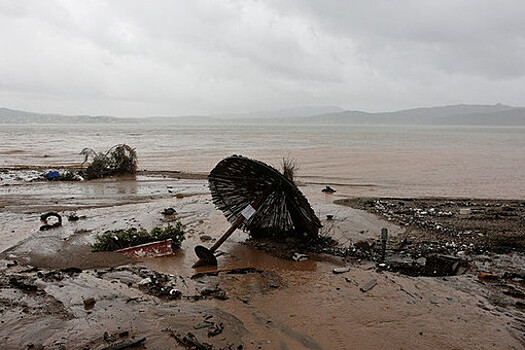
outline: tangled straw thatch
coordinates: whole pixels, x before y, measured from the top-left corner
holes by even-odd
[[[317,238],[321,224],[310,205],[308,201],[291,180],[272,167],[259,161],[240,156],[234,155],[219,162],[209,175],[209,185],[214,204],[222,211],[230,222],[235,222],[243,210],[263,194],[267,196],[264,202],[252,217],[241,224],[240,228],[248,232],[253,236],[262,236],[283,237],[293,235],[300,235],[309,239]]]
[[[119,144],[112,147],[105,153],[100,152],[98,153],[90,148],[85,148],[79,153],[85,157],[82,166],[91,158],[93,159],[84,172],[87,179],[93,179],[120,174],[135,174],[137,170],[137,155],[135,149],[125,144]]]
[[[299,165],[295,159],[289,156],[285,157],[283,157],[281,165],[282,172],[285,177],[291,181],[294,182],[294,177],[295,173],[299,170]]]

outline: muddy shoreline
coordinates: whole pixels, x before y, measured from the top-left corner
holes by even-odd
[[[304,184],[301,188],[322,220],[323,234],[331,236],[336,242],[331,251],[312,252],[288,242],[275,243],[250,240],[246,233],[238,232],[221,248],[218,269],[192,269],[194,245],[211,243],[230,225],[212,205],[202,174],[180,174],[176,172],[139,173],[137,177],[68,184],[26,180],[27,170],[13,169],[20,179],[2,186],[0,265],[0,346],[6,349],[34,348],[101,349],[136,343],[140,348],[325,349],[380,348],[490,348],[517,349],[525,346],[524,201],[387,198],[351,198],[322,194],[318,185]],[[112,229],[140,228],[149,229],[178,220],[183,222],[188,236],[182,247],[171,256],[133,260],[114,253],[91,253],[88,248],[97,235]],[[432,253],[468,262],[466,268],[447,274],[412,274]],[[74,211],[81,219],[75,222],[65,219],[62,227],[41,233],[39,215],[46,210],[56,210],[65,215]],[[389,231],[385,264],[380,266],[380,231],[385,226]],[[299,262],[292,259],[295,253],[307,255],[308,259]],[[176,209],[173,216],[162,215],[162,210],[168,207]]]

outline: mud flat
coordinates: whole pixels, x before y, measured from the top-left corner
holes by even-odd
[[[312,252],[288,242],[253,242],[245,233],[237,232],[220,249],[218,269],[190,267],[195,261],[193,246],[212,244],[229,226],[221,213],[215,210],[207,191],[206,181],[198,178],[180,178],[166,174],[141,174],[135,178],[115,178],[92,182],[59,183],[27,180],[23,174],[17,174],[18,180],[9,177],[0,188],[2,192],[0,220],[0,349],[38,348],[91,349],[117,348],[135,344],[138,348],[325,349],[375,348],[380,349],[459,348],[470,349],[521,349],[525,344],[523,205],[520,201],[476,201],[392,199],[345,199],[341,204],[333,204],[334,196],[321,194],[318,186],[301,186],[323,222],[323,234],[335,238],[336,244],[328,250]],[[106,230],[134,228],[150,229],[178,220],[186,226],[187,238],[180,249],[170,256],[132,260],[115,253],[92,253],[88,247]],[[65,217],[62,227],[40,232],[40,214],[50,210],[57,211]],[[451,270],[445,263],[444,274],[424,269],[432,255],[463,262]],[[381,248],[380,231],[384,226],[389,230],[385,263],[380,265]],[[292,258],[296,253],[308,255],[308,259],[296,262]],[[163,215],[162,210],[169,207],[175,209],[175,215]],[[66,216],[74,211],[79,220],[69,221]],[[438,258],[434,271],[443,263]]]

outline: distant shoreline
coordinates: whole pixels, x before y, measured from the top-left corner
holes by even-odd
[[[368,126],[385,125],[408,126],[417,125],[440,126],[525,126],[525,107],[514,107],[501,104],[489,105],[471,105],[461,104],[457,105],[419,108],[408,109],[389,112],[367,112],[361,111],[314,107],[299,109],[280,110],[240,114],[220,115],[151,116],[137,117],[125,117],[51,114],[30,112],[6,108],[0,108],[0,124],[107,124],[127,124],[184,125],[285,125],[359,125]]]

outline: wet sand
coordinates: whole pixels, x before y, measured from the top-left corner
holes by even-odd
[[[216,348],[273,349],[414,349],[429,348],[486,349],[519,349],[525,346],[525,316],[519,295],[509,295],[495,284],[478,278],[479,269],[489,273],[492,265],[475,266],[459,276],[437,277],[412,277],[396,272],[377,270],[375,262],[357,258],[308,253],[311,259],[299,262],[276,257],[250,245],[244,232],[236,232],[220,249],[218,270],[190,267],[195,261],[193,247],[198,244],[212,245],[200,237],[210,236],[216,240],[229,226],[221,213],[214,209],[204,180],[163,175],[69,183],[14,180],[1,188],[0,239],[1,272],[0,277],[0,348],[16,349],[42,345],[46,348],[99,349],[121,342],[146,337],[143,348],[184,348],[172,335],[180,339],[190,331],[200,341]],[[321,192],[321,185],[304,184],[301,188],[322,220],[324,233],[333,236],[342,248],[364,241],[377,241],[381,227],[388,227],[392,240],[405,238],[407,228],[396,221],[366,210],[333,204],[334,199],[345,198],[344,194],[328,195]],[[188,238],[173,256],[130,260],[116,253],[90,253],[89,247],[97,235],[109,230],[133,227],[147,229],[181,219]],[[74,210],[81,219],[77,221],[64,220],[62,228],[39,232],[39,215],[48,210],[56,210],[65,215]],[[502,264],[504,269],[523,272],[523,265]],[[173,207],[178,213],[172,216],[161,215],[161,210]],[[351,268],[346,273],[334,274],[331,269],[344,266]],[[209,336],[209,331],[223,324],[219,335]],[[376,285],[366,292],[360,291],[374,279]],[[83,301],[94,297],[95,304],[87,308]],[[490,258],[503,260],[511,255],[503,254]],[[334,215],[334,220],[326,220],[326,214]],[[514,281],[519,289],[522,282]]]

